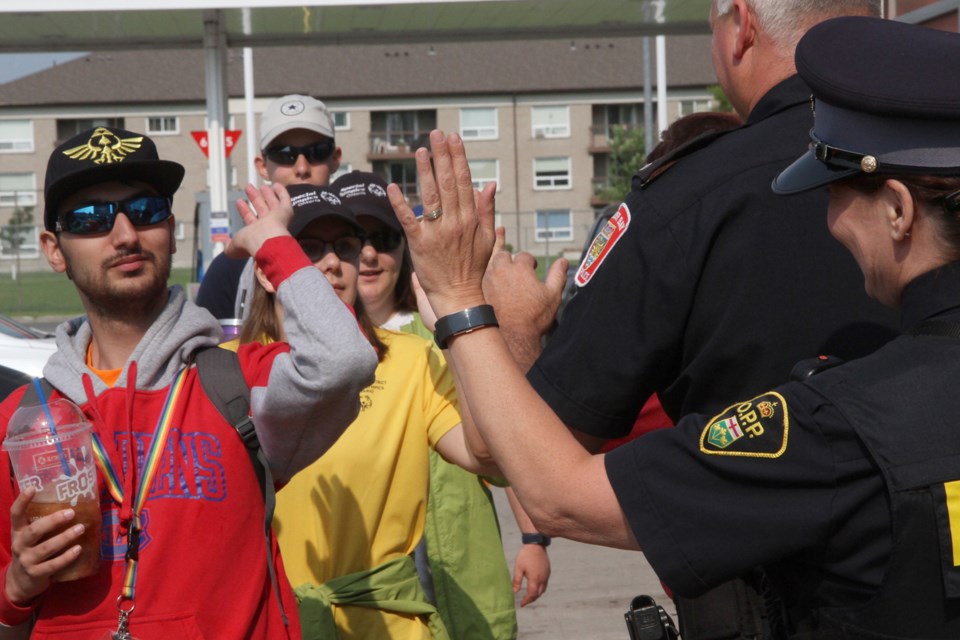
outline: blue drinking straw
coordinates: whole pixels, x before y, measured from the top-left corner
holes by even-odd
[[[46,398],[41,386],[39,378],[34,378],[33,382],[38,395],[41,401],[41,405],[47,417],[51,433],[54,437],[56,446],[64,474],[68,477],[72,475],[61,444],[57,436],[56,426]]]

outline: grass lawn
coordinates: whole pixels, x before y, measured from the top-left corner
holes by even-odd
[[[0,313],[15,317],[64,316],[78,315],[83,313],[82,305],[72,282],[64,274],[57,274],[50,271],[20,273],[18,280],[14,280],[7,275],[0,276]],[[171,283],[186,285],[190,278],[191,269],[174,269],[171,274]]]

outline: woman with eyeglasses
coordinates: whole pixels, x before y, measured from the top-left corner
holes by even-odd
[[[304,638],[371,639],[450,638],[442,621],[421,588],[411,555],[423,532],[428,485],[428,453],[433,448],[446,459],[472,472],[496,471],[481,465],[467,448],[456,403],[452,376],[430,343],[416,336],[374,328],[357,294],[362,230],[351,211],[331,191],[321,187],[290,187],[295,214],[290,230],[317,268],[321,270],[345,304],[352,305],[379,358],[375,383],[360,393],[361,413],[337,443],[278,492],[274,524],[288,577],[296,592]],[[281,309],[264,274],[257,272],[249,316],[238,342],[282,340]]]
[[[515,559],[512,579],[504,556],[499,524],[490,491],[484,481],[432,453],[430,459],[430,486],[424,542],[417,550],[418,567],[428,593],[434,600],[452,636],[485,640],[512,640],[517,634],[515,595],[526,584],[526,590],[520,601],[521,607],[533,602],[546,591],[551,569],[546,547],[551,540],[539,534],[509,488],[506,492],[524,541]],[[402,229],[386,195],[386,183],[374,173],[354,171],[339,178],[330,186],[356,214],[366,238],[360,258],[359,296],[372,321],[381,328],[415,334],[433,342],[432,328],[425,325],[419,313],[412,283],[412,266]]]

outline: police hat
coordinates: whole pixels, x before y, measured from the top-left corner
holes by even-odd
[[[809,151],[773,179],[773,192],[784,194],[801,192],[855,175],[960,175],[960,35],[890,20],[864,17],[840,17],[813,26],[799,42],[796,52],[796,70],[811,88],[815,119]]]
[[[49,231],[55,231],[57,209],[62,201],[83,188],[103,182],[136,180],[151,185],[160,195],[172,198],[180,185],[185,173],[184,167],[176,162],[160,160],[154,142],[145,135],[111,127],[97,127],[85,131],[58,145],[49,158],[45,180],[44,207],[44,226]]]

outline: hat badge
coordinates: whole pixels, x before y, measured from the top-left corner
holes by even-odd
[[[878,167],[878,161],[874,156],[870,155],[865,155],[861,160],[860,164],[861,170],[865,173],[872,173],[876,171]]]
[[[140,149],[144,136],[139,136],[127,138],[121,138],[105,127],[98,127],[93,133],[90,138],[85,144],[63,151],[64,155],[74,160],[82,161],[91,160],[96,164],[109,164],[122,162],[128,154],[134,153]]]
[[[368,184],[368,191],[373,195],[379,197],[385,197],[386,193],[384,189],[379,185],[377,184]]]
[[[305,110],[305,106],[303,102],[298,100],[293,100],[281,104],[280,111],[283,115],[290,116],[297,116]]]

